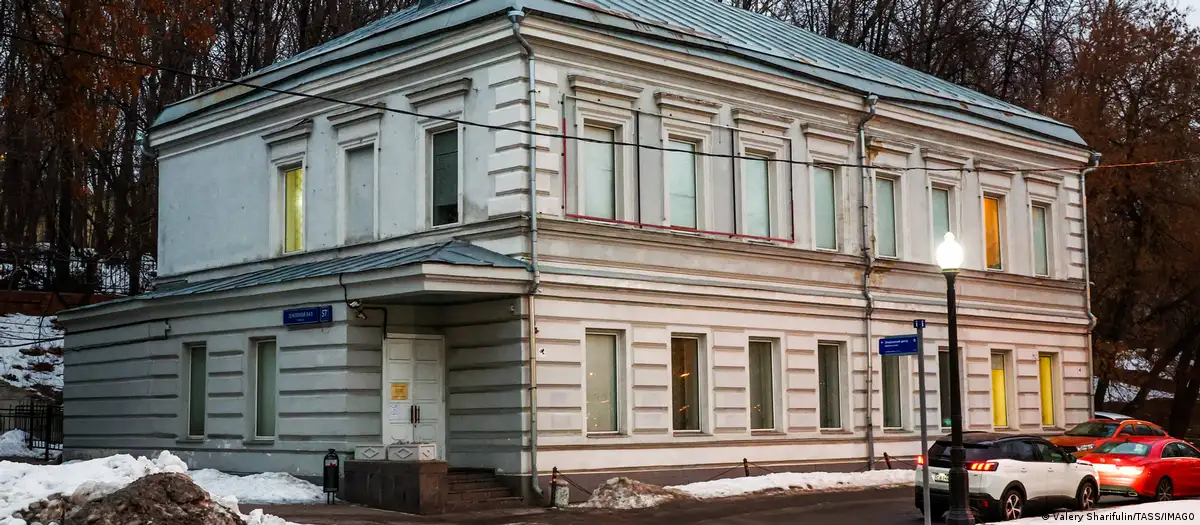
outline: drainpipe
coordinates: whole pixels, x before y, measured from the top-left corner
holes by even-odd
[[[872,253],[872,237],[870,230],[870,219],[871,203],[867,197],[870,189],[871,173],[867,167],[868,157],[865,131],[867,123],[875,117],[878,97],[870,93],[865,99],[867,106],[867,114],[859,123],[857,128],[859,149],[859,160],[861,175],[860,204],[862,231],[861,241],[864,266],[862,277],[862,293],[866,303],[863,319],[867,354],[866,397],[867,456],[868,470],[873,470],[874,460],[873,395],[872,389],[873,362],[871,352],[872,325],[871,320],[874,307],[874,298],[870,291],[869,279],[873,270],[874,260]],[[850,424],[853,426],[853,416]]]
[[[529,397],[530,409],[529,413],[530,479],[531,489],[534,497],[539,501],[544,497],[538,480],[537,457],[537,403],[536,298],[540,285],[540,272],[538,264],[538,226],[536,164],[537,136],[529,135],[528,179],[531,279],[529,291],[527,298],[528,304],[527,326],[529,346]],[[521,21],[525,15],[523,8],[518,5],[506,13],[512,25],[513,34],[525,52],[528,63],[529,131],[536,132],[536,91],[535,56],[531,46],[521,33]]]
[[[1082,170],[1080,174],[1080,186],[1083,221],[1083,237],[1085,295],[1085,308],[1088,319],[1087,332],[1087,362],[1089,382],[1089,393],[1088,397],[1089,417],[1094,417],[1095,409],[1095,395],[1094,382],[1092,333],[1097,323],[1097,319],[1092,312],[1091,297],[1090,264],[1090,259],[1088,239],[1088,227],[1086,181],[1087,174],[1095,170],[1101,160],[1101,154],[1097,152],[1092,152],[1090,160],[1090,166]]]

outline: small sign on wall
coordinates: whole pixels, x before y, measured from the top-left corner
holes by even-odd
[[[389,403],[389,421],[394,422],[403,421],[402,410],[404,404],[400,403]]]
[[[390,390],[390,398],[394,401],[401,401],[408,400],[409,396],[408,389],[408,383],[400,383],[392,382]]]

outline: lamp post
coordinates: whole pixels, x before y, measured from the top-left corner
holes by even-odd
[[[956,241],[953,234],[948,232],[936,251],[936,258],[947,283],[947,307],[951,386],[950,390],[951,432],[951,466],[949,480],[951,497],[950,508],[945,521],[946,525],[973,525],[975,520],[968,503],[968,476],[965,466],[965,451],[962,440],[961,393],[955,288],[955,279],[964,259],[963,248]]]

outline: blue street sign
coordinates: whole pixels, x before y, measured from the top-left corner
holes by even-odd
[[[902,335],[881,338],[879,344],[879,351],[880,355],[914,355],[918,353],[918,335]]]
[[[922,319],[918,319],[913,321],[913,327],[917,329],[922,329],[926,328],[926,320]]]
[[[286,326],[320,324],[332,322],[332,305],[317,306],[283,310],[283,324]]]

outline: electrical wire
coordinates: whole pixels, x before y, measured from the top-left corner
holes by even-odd
[[[889,171],[963,172],[1038,173],[1064,171],[1078,171],[1090,166],[1083,164],[1060,167],[1026,168],[951,168],[899,167],[816,161],[808,161],[695,151],[619,141],[613,141],[556,133],[528,130],[478,122],[458,118],[426,114],[385,106],[345,100],[323,95],[307,93],[255,84],[240,80],[193,72],[158,64],[110,55],[99,52],[0,31],[0,38],[7,38],[111,61],[168,72],[208,81],[245,87],[280,94],[323,101],[328,103],[380,110],[403,115],[499,131],[512,131],[531,136],[573,140],[583,142],[646,149],[654,151],[686,153],[697,156],[726,159],[752,160],[813,167],[865,168]],[[1200,161],[1200,157],[1186,158],[1093,166],[1094,169],[1105,169],[1164,165]]]

